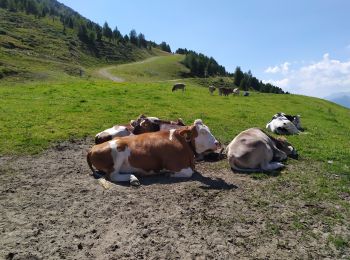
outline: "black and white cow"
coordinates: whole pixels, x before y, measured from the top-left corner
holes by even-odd
[[[292,134],[296,134],[301,133],[299,132],[304,130],[301,126],[300,115],[288,115],[282,112],[279,112],[273,116],[271,120],[266,126],[267,129],[277,134],[281,134],[285,135]]]

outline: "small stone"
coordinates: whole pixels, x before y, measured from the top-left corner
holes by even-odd
[[[83,247],[81,243],[78,244],[78,249],[81,250],[83,249]]]

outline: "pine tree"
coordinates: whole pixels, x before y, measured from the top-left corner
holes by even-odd
[[[6,9],[8,6],[8,0],[0,0],[0,7]]]
[[[135,45],[139,44],[138,43],[137,34],[135,30],[133,28],[130,32],[129,37],[130,35],[130,42]]]
[[[240,67],[238,66],[237,66],[234,73],[234,83],[236,86],[240,86],[241,80],[243,79],[244,75]]]
[[[110,40],[108,41],[111,41],[113,34],[111,28],[109,27],[107,22],[105,22],[103,28],[103,36],[104,36]]]

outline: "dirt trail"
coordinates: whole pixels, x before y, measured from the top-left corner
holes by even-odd
[[[276,202],[275,195],[267,193],[267,187],[277,179],[255,180],[246,175],[232,173],[224,161],[213,163],[200,163],[196,165],[198,172],[189,180],[174,179],[164,176],[158,176],[140,179],[142,186],[138,188],[132,188],[127,185],[113,184],[111,190],[104,190],[91,175],[85,160],[86,151],[92,144],[92,139],[72,142],[64,142],[37,156],[13,157],[0,157],[0,229],[1,235],[0,259],[156,259],[236,259],[240,258],[277,259],[334,258],[342,258],[341,252],[327,246],[327,240],[323,237],[324,223],[314,223],[313,229],[320,233],[316,236],[308,236],[305,231],[292,228],[293,216],[295,211],[302,212],[310,209],[301,207],[297,202],[286,203]],[[345,250],[344,255],[349,255],[349,249]],[[282,189],[289,189],[287,185]]]
[[[126,81],[122,78],[112,74],[109,71],[117,67],[118,66],[131,66],[137,64],[141,64],[145,63],[150,62],[160,57],[151,57],[141,61],[124,64],[114,66],[110,66],[102,68],[101,68],[97,71],[98,75],[108,79],[115,82],[123,82]]]
[[[98,74],[103,77],[115,82],[124,82],[124,79],[116,76],[110,73],[109,70],[113,69],[117,66],[108,66],[110,67],[105,67],[98,70]]]

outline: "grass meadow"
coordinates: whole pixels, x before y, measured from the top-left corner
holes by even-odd
[[[350,110],[324,100],[297,95],[286,95],[251,93],[250,97],[210,95],[207,88],[200,85],[196,79],[183,79],[186,84],[186,92],[171,92],[172,82],[166,79],[176,79],[182,72],[170,65],[174,62],[179,65],[179,55],[153,58],[147,62],[120,66],[112,71],[118,76],[126,78],[128,82],[116,83],[94,77],[62,79],[56,82],[35,81],[15,84],[8,81],[0,82],[0,152],[2,156],[36,154],[41,152],[59,141],[92,137],[98,132],[115,124],[126,123],[143,113],[147,115],[170,119],[182,118],[188,125],[199,117],[209,126],[213,133],[223,144],[227,144],[241,131],[251,127],[259,127],[264,129],[266,124],[275,113],[281,111],[302,116],[302,123],[306,130],[299,135],[286,137],[299,150],[300,160],[288,160],[288,167],[280,173],[267,174],[263,173],[251,174],[251,178],[263,181],[278,176],[271,181],[267,181],[266,193],[275,196],[277,201],[301,201],[311,204],[320,203],[330,205],[327,212],[318,212],[316,207],[313,218],[330,225],[349,225],[350,209],[348,201],[343,199],[350,191]],[[350,237],[334,235],[329,237],[329,243],[339,248],[346,247]],[[294,219],[293,228],[305,231],[307,223],[300,221],[311,217],[299,215]],[[220,168],[228,167],[227,161],[222,161]],[[157,75],[145,71],[157,71]],[[265,199],[257,198],[261,203]],[[271,232],[277,231],[272,227]]]

